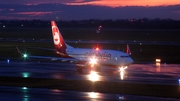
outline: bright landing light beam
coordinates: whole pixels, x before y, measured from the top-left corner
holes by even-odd
[[[90,59],[90,61],[91,67],[95,65],[97,63],[97,59],[94,57]]]

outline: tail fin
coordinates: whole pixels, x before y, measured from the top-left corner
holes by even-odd
[[[127,45],[126,53],[130,55],[132,54],[128,44]]]
[[[51,21],[52,31],[53,38],[54,44],[55,49],[60,50],[65,50],[67,48],[64,40],[55,22],[56,21]]]

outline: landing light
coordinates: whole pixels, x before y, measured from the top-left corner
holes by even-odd
[[[93,66],[97,63],[97,59],[94,57],[90,59],[90,63],[91,67]]]

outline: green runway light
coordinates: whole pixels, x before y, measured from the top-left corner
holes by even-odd
[[[23,72],[22,74],[24,78],[28,78],[30,74],[27,72]]]

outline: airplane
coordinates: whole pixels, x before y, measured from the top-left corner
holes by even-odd
[[[74,63],[76,64],[76,68],[79,73],[82,73],[84,68],[89,68],[94,69],[99,71],[102,66],[117,67],[126,67],[131,64],[133,63],[133,59],[130,56],[131,52],[129,47],[127,44],[127,53],[121,51],[104,49],[82,48],[75,48],[67,44],[64,40],[57,26],[55,21],[51,21],[52,33],[54,45],[55,49],[51,49],[54,50],[60,57],[55,57],[37,56],[27,56],[26,54],[22,54],[18,48],[16,47],[18,51],[23,57],[34,58],[43,58],[47,59],[60,60],[63,62],[69,62]]]

